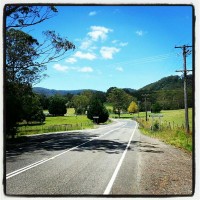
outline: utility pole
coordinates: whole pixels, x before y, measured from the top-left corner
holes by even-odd
[[[185,127],[186,133],[189,133],[189,123],[188,112],[187,97],[187,72],[189,71],[193,71],[191,70],[187,70],[186,63],[186,59],[187,55],[190,55],[192,51],[187,49],[193,46],[184,45],[182,46],[175,46],[175,48],[181,48],[183,52],[182,55],[183,53],[183,70],[176,70],[176,72],[181,72],[183,73],[184,81],[184,97],[185,113]]]
[[[147,116],[147,97],[150,95],[148,94],[142,94],[142,95],[145,99],[145,107],[146,117],[146,121],[148,121]]]

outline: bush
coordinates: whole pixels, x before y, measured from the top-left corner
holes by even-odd
[[[97,121],[95,122],[99,123],[103,123],[107,121],[109,116],[109,114],[106,108],[100,100],[95,97],[91,99],[88,111],[87,112],[87,117],[92,120],[94,116],[98,116],[99,117]]]
[[[49,113],[55,116],[62,116],[67,113],[65,98],[59,95],[54,95],[56,96],[52,96],[50,99],[49,104]]]
[[[153,131],[158,131],[159,129],[159,122],[157,120],[153,125]]]
[[[32,121],[34,121],[42,123],[45,121],[46,117],[44,113],[43,114],[43,110],[38,110],[38,112],[34,115],[32,117]]]
[[[155,113],[160,113],[161,109],[162,109],[159,103],[156,103],[152,105],[152,112]]]

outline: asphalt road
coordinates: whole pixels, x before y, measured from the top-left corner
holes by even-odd
[[[139,139],[138,136],[137,123],[131,120],[116,120],[113,124],[102,126],[100,128],[92,130],[74,131],[56,134],[51,134],[29,137],[24,143],[7,148],[6,155],[6,194],[11,195],[108,195],[117,193],[124,194],[134,194],[134,190],[130,190],[130,188],[137,188],[137,174],[139,158],[137,152],[132,147],[135,141]],[[133,156],[126,156],[131,153]],[[119,172],[123,172],[120,177]],[[127,165],[123,164],[128,161]]]
[[[141,134],[135,121],[120,119],[109,125],[101,125],[98,129],[77,131],[72,131],[60,133],[46,134],[28,137],[20,144],[6,144],[6,166],[5,191],[7,195],[30,196],[56,196],[73,196],[90,195],[94,196],[101,195],[120,195],[124,196],[131,195],[146,195],[150,196],[159,195],[190,195],[194,192],[193,187],[193,164],[191,155],[160,141]]]

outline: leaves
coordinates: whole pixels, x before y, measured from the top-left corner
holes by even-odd
[[[108,100],[111,104],[112,102],[113,107],[117,110],[117,112],[119,115],[120,117],[120,112],[123,110],[127,110],[128,105],[129,105],[133,98],[133,97],[127,94],[124,90],[117,88],[113,88],[109,94],[108,95]]]
[[[138,109],[138,108],[137,104],[133,101],[132,101],[129,106],[128,108],[128,112],[131,113],[135,113]]]
[[[6,5],[5,9],[6,21],[6,28],[19,28],[23,27],[32,26],[36,24],[40,23],[50,18],[54,17],[57,12],[58,12],[55,6],[24,6],[14,5],[16,6],[10,5]]]

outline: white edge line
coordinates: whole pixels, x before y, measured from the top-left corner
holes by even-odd
[[[54,159],[57,157],[61,156],[62,155],[79,147],[94,140],[102,137],[108,134],[121,128],[125,126],[126,124],[123,125],[117,128],[107,132],[105,134],[101,135],[98,137],[96,137],[88,141],[76,146],[69,149],[68,150],[61,153],[48,159],[44,159],[36,162],[25,167],[19,169],[8,174],[6,174],[6,179],[8,179],[17,175],[28,170],[33,168],[46,162]]]
[[[115,170],[106,188],[106,189],[103,194],[105,195],[109,195],[112,188],[114,182],[121,166],[127,152],[129,146],[131,142],[134,135],[135,131],[137,127],[137,123],[130,138],[125,150],[124,151],[121,158],[120,157],[120,161],[119,161]]]
[[[22,168],[7,174],[5,175],[8,176],[9,176],[13,174],[14,173],[16,173],[30,167],[44,161],[45,159],[44,160],[40,160],[40,161],[34,163]]]

